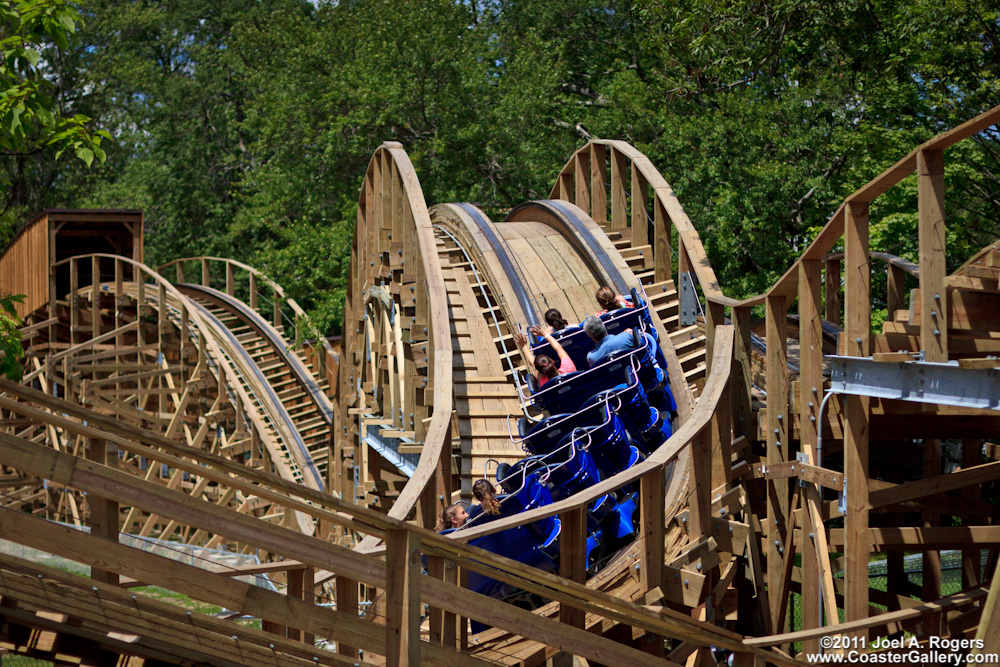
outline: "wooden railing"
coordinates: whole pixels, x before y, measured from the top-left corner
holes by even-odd
[[[705,316],[709,324],[708,355],[713,347],[714,325],[724,324],[723,311],[717,302],[724,297],[699,235],[670,186],[646,156],[626,142],[611,140],[593,140],[574,154],[562,169],[549,196],[573,202],[609,231],[631,235],[631,247],[636,248],[650,247],[654,260],[656,282],[673,280],[679,292],[691,288],[691,299],[699,299],[695,291],[699,289],[707,301]]]
[[[280,285],[257,269],[246,264],[232,259],[208,256],[175,259],[156,268],[162,273],[172,267],[176,270],[176,283],[187,283],[188,268],[194,263],[200,285],[219,289],[230,296],[242,296],[240,281],[244,276],[247,281],[246,292],[248,306],[261,312],[261,299],[271,304],[272,324],[278,328],[287,323],[291,330],[290,340],[297,346],[310,339],[315,340],[323,353],[315,355],[317,362],[317,377],[326,379],[328,365],[336,363],[336,354],[326,337],[315,325],[304,309],[293,299],[288,297]],[[216,265],[222,265],[221,278],[211,268]],[[262,290],[262,285],[271,289],[269,299]],[[283,311],[286,306],[291,310],[293,317],[289,318]],[[335,385],[335,381],[331,381],[331,386]]]
[[[869,206],[874,199],[916,172],[918,181],[919,279],[919,343],[927,361],[946,361],[948,357],[947,315],[950,281],[946,276],[944,207],[944,149],[978,133],[1000,121],[999,106],[919,146],[901,160],[847,198],[802,255],[766,293],[739,301],[712,292],[705,296],[721,314],[723,306],[731,308],[731,319],[736,328],[736,356],[746,366],[735,370],[733,390],[736,421],[751,423],[749,365],[751,309],[762,304],[766,312],[766,368],[767,414],[767,466],[793,461],[790,450],[790,383],[786,371],[786,314],[796,301],[800,318],[800,397],[797,402],[802,451],[812,464],[821,464],[816,446],[823,392],[822,345],[823,264],[828,267],[825,284],[826,318],[839,323],[841,301],[844,307],[841,354],[864,357],[871,355],[871,259],[879,255],[869,251]],[[845,617],[850,622],[869,617],[868,566],[869,540],[868,430],[871,410],[867,398],[847,397],[844,413],[844,443],[847,495],[846,534],[860,537],[847,543]],[[803,496],[805,524],[801,531],[824,539],[802,541],[803,629],[816,628],[819,613],[821,582],[828,623],[838,623],[824,530],[819,514],[821,497],[815,488]],[[769,479],[768,507],[769,525],[767,572],[774,620],[783,619],[781,605],[788,591],[786,537],[793,527],[789,506],[791,495],[787,479]],[[903,303],[901,272],[909,267],[890,261],[890,311]],[[843,239],[843,259],[826,256]],[[842,300],[839,266],[842,261],[845,280]],[[717,327],[721,319],[709,318],[709,327]],[[937,599],[932,591],[925,590],[925,599]],[[804,650],[816,650],[814,637]],[[924,447],[932,458],[935,447]]]

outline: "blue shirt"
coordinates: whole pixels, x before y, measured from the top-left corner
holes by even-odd
[[[592,351],[587,354],[587,358],[588,364],[592,367],[596,365],[613,353],[623,350],[635,349],[636,346],[631,332],[625,331],[620,333],[607,335],[597,345]]]

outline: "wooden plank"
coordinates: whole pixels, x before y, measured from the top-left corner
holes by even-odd
[[[587,530],[587,516],[586,505],[560,515],[561,526],[559,572],[562,578],[582,584],[586,584],[587,568],[587,554],[586,550]],[[561,605],[559,613],[560,622],[576,628],[585,628],[585,610]]]
[[[873,509],[889,506],[920,498],[1000,479],[1000,462],[994,462],[962,469],[955,472],[909,482],[884,489],[873,491],[870,496],[870,504]]]
[[[618,231],[626,229],[628,225],[626,180],[629,175],[629,162],[627,157],[613,147],[611,153],[611,212],[610,229]]]
[[[948,311],[948,304],[945,277],[947,273],[946,256],[946,231],[944,219],[944,165],[943,150],[923,151],[917,153],[918,187],[918,220],[920,267],[920,305],[921,347],[928,362],[942,362],[948,359],[946,315]]]
[[[386,533],[387,554],[386,559],[386,593],[387,597],[386,614],[386,664],[401,667],[417,667],[420,663],[420,625],[421,621],[420,598],[421,571],[420,556],[420,537],[413,532],[404,530],[391,530]]]
[[[840,633],[862,631],[888,624],[919,619],[930,613],[940,613],[971,604],[986,597],[986,587],[978,587],[969,591],[964,591],[937,601],[925,603],[915,607],[843,623],[836,629]],[[818,638],[831,633],[829,628],[812,629],[764,637],[744,639],[744,645],[748,647],[776,646],[782,644],[801,641],[812,638]]]
[[[599,224],[607,222],[607,193],[606,189],[607,177],[607,149],[605,145],[593,141],[590,145],[589,165],[590,169],[590,190],[591,196],[590,207],[581,206],[585,211],[589,211],[593,220]]]
[[[766,360],[768,410],[767,419],[767,465],[781,464],[789,460],[790,443],[788,438],[790,417],[789,413],[786,344],[787,301],[783,295],[766,299]],[[775,479],[767,481],[767,510],[770,521],[767,536],[767,579],[769,588],[776,592],[785,578],[785,559],[791,557],[782,547],[789,517],[789,487],[787,479]],[[779,631],[783,629],[776,621],[781,617],[780,608],[784,602],[784,596],[780,593],[770,595],[771,613],[774,631]]]
[[[845,619],[850,622],[868,617],[868,555],[870,546],[868,542],[868,448],[869,398],[851,396],[846,399],[844,452],[847,483],[847,506],[846,521],[847,531],[855,537],[846,547],[846,560],[845,575],[847,586],[845,598]],[[845,329],[844,336],[849,354],[856,356],[868,356],[870,333],[870,271],[868,263],[869,236],[867,204],[850,203],[845,208]]]
[[[817,464],[817,447],[820,395],[823,385],[823,335],[820,311],[820,292],[822,285],[822,263],[818,260],[802,260],[799,264],[798,307],[799,311],[799,350],[800,384],[803,393],[809,400],[799,400],[800,448],[810,466]],[[814,488],[808,485],[803,491],[801,502],[803,509],[803,533],[810,534],[823,533],[822,544],[816,539],[803,540],[800,548],[802,563],[817,563],[818,567],[803,567],[801,629],[816,628],[820,620],[820,586],[832,573],[823,571],[823,556],[828,560],[828,554],[819,554],[820,549],[825,547],[825,528],[819,516],[818,492],[813,493]],[[811,640],[802,647],[808,653],[818,652],[818,642]],[[834,618],[836,609],[834,600]]]
[[[637,247],[649,244],[649,234],[648,229],[649,225],[648,208],[648,184],[635,162],[631,163],[631,212],[632,246]]]

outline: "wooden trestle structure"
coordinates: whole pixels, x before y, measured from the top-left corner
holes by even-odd
[[[623,141],[593,141],[573,155],[556,178],[549,200],[521,204],[499,223],[471,204],[427,204],[403,146],[387,141],[373,155],[360,193],[340,355],[277,284],[251,267],[219,257],[183,258],[157,269],[142,264],[142,216],[136,211],[46,211],[12,242],[0,260],[2,289],[24,294],[24,381],[0,381],[0,648],[64,665],[540,665],[567,653],[603,665],[714,665],[716,650],[731,652],[737,664],[801,665],[833,633],[872,639],[903,631],[926,643],[931,636],[981,637],[988,653],[1000,643],[995,578],[1000,541],[993,483],[1000,477],[997,353],[1000,349],[1000,243],[992,244],[949,275],[945,243],[944,149],[1000,121],[999,107],[922,145],[846,200],[798,260],[766,293],[739,302],[724,296],[693,225],[668,184],[647,158]],[[674,434],[642,462],[568,499],[446,537],[430,530],[444,503],[470,496],[473,481],[524,455],[510,437],[513,418],[527,414],[513,334],[553,306],[573,321],[594,311],[593,292],[603,284],[623,292],[640,285],[648,297],[678,408]],[[585,554],[587,504],[624,484],[640,490],[640,538],[588,574]],[[919,264],[869,250],[869,204],[915,172],[918,186]],[[560,572],[546,573],[468,545],[471,539],[551,516],[561,517]],[[480,572],[524,591],[542,605],[531,611],[473,593],[461,585],[467,572]],[[871,329],[872,273],[887,270],[889,319],[880,332]],[[959,592],[941,590],[942,549],[962,551],[962,580]],[[135,588],[151,585],[218,610],[193,611]],[[887,551],[887,586],[870,586],[869,560]],[[922,553],[922,584],[912,584],[903,569],[906,552]],[[958,470],[944,473],[942,442],[960,442]],[[954,383],[987,387],[971,397],[948,394],[942,372]],[[801,624],[789,633],[792,596],[801,609]],[[920,387],[901,386],[900,373],[913,371]],[[470,637],[469,618],[492,628]]]

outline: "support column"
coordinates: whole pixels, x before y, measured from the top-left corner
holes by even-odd
[[[386,618],[386,664],[391,667],[417,667],[420,663],[420,587],[421,567],[419,557],[420,536],[409,530],[393,529],[386,532]]]
[[[846,580],[845,613],[846,622],[868,618],[869,591],[868,586],[868,559],[870,548],[868,501],[869,439],[870,398],[849,395],[845,400],[844,466],[847,486],[847,510],[845,521],[847,539],[845,576]],[[846,300],[845,319],[846,353],[852,356],[869,356],[871,319],[868,203],[848,203],[845,210],[845,267],[846,275],[845,290]],[[859,634],[867,637],[867,631]]]
[[[640,523],[642,552],[641,553],[640,574],[641,589],[645,592],[662,586],[664,582],[663,578],[665,555],[664,535],[665,513],[665,470],[661,465],[640,478]],[[664,637],[653,634],[651,643],[642,645],[644,650],[659,657],[664,657]]]
[[[119,506],[117,502],[89,493],[87,497],[89,506],[91,534],[117,542],[119,538]],[[107,441],[100,439],[91,439],[87,448],[87,459],[103,465],[114,466],[117,461],[117,447],[113,445],[108,445]],[[119,585],[119,574],[92,568],[91,577],[94,581],[114,585]]]
[[[338,611],[356,617],[358,616],[358,583],[339,574],[336,575],[335,584],[336,606]],[[346,656],[350,659],[353,660],[358,658],[358,649],[338,642],[337,649],[338,654]]]
[[[790,461],[788,431],[789,413],[786,346],[787,342],[786,324],[787,314],[786,297],[774,296],[766,299],[766,379],[767,401],[767,465]],[[766,481],[769,528],[767,539],[767,577],[773,632],[780,633],[785,630],[776,623],[782,616],[780,607],[786,603],[786,593],[783,589],[785,562],[784,544],[788,521],[789,503],[789,479],[770,479]]]
[[[812,465],[819,465],[816,448],[819,425],[819,406],[823,393],[822,356],[822,323],[820,316],[821,264],[819,260],[801,260],[799,267],[799,288],[800,394],[798,402],[800,422],[800,450]],[[811,506],[816,503],[818,494],[808,493],[802,495],[803,540],[801,544],[802,584],[802,630],[819,628],[820,616],[820,577],[815,542],[807,537],[815,531],[825,531],[824,524],[814,525],[812,518],[816,513]],[[803,650],[807,653],[819,653],[818,639],[803,642]]]
[[[928,362],[946,362],[948,358],[947,315],[948,307],[945,280],[947,271],[946,260],[946,233],[944,215],[944,169],[943,150],[923,150],[917,154],[918,188],[918,215],[920,278],[920,345]],[[922,595],[926,601],[940,598],[940,551],[923,551],[923,579]],[[924,478],[941,475],[940,440],[926,439],[924,443]],[[940,525],[940,514],[935,512],[923,512],[923,526],[928,527]]]
[[[578,583],[585,584],[587,571],[586,550],[587,528],[586,524],[587,514],[585,508],[578,508],[560,514],[561,527],[560,544],[560,576],[564,578]],[[560,622],[579,628],[585,628],[585,611],[564,605],[560,605]]]

